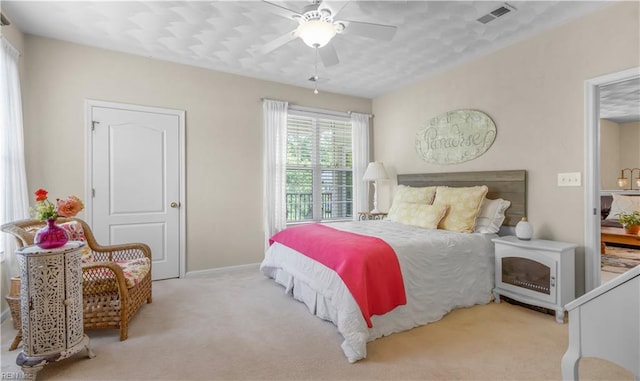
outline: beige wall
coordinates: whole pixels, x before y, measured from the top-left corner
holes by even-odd
[[[617,182],[623,168],[640,168],[640,129],[640,122],[623,123],[619,124],[605,119],[600,119],[600,165],[601,189],[608,190],[616,190],[620,189]],[[639,170],[633,171],[633,180],[632,184],[635,191],[639,188],[634,181],[640,176]],[[624,175],[630,183],[632,181],[629,171],[625,171]],[[629,183],[625,188],[629,188]]]
[[[186,110],[186,159],[187,271],[200,270],[259,262],[263,257],[262,200],[262,98],[285,100],[300,105],[342,111],[352,110],[367,113],[371,112],[371,100],[325,93],[314,95],[311,90],[120,53],[28,35],[25,39],[27,84],[25,91],[25,139],[29,191],[45,186],[53,195],[85,194],[85,151],[84,101],[88,99],[109,101]]]
[[[557,172],[585,171],[584,80],[640,65],[639,2],[619,3],[550,31],[510,46],[495,53],[456,67],[440,75],[423,80],[392,93],[372,100],[375,115],[374,136],[375,159],[384,162],[393,176],[398,173],[407,173],[518,169],[528,170],[528,216],[535,229],[534,237],[572,242],[579,244],[577,266],[577,291],[582,292],[584,283],[584,187],[557,187]],[[419,159],[414,149],[414,138],[419,127],[433,117],[445,112],[462,108],[479,109],[491,116],[497,127],[497,137],[489,151],[479,158],[462,164],[443,166],[429,164]],[[383,210],[388,208],[393,182],[381,187],[379,204]]]
[[[618,190],[617,179],[620,175],[620,169],[624,168],[620,162],[620,125],[609,120],[601,119],[600,122],[600,189],[605,190]]]
[[[620,140],[619,147],[621,168],[640,168],[640,123],[623,123],[619,124],[620,132]],[[639,175],[638,171],[634,171],[634,179]],[[633,188],[637,190],[637,187],[634,180]]]

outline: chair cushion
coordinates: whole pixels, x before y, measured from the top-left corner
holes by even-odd
[[[150,271],[150,260],[146,257],[129,260],[119,260],[114,262],[122,268],[124,275],[127,288],[131,288],[140,282]],[[76,221],[69,221],[58,225],[67,231],[70,240],[86,242],[86,237],[82,225]],[[82,248],[81,259],[82,263],[90,263],[95,262],[93,252],[87,244]]]
[[[130,288],[140,283],[149,272],[151,267],[149,258],[144,257],[130,260],[121,260],[114,262],[122,268],[124,275],[126,283],[127,288]]]
[[[123,270],[126,288],[131,288],[141,282],[150,271],[150,260],[147,257],[128,260],[120,260],[113,262]],[[115,285],[113,272],[106,268],[101,267],[92,270],[89,274],[83,272],[84,292],[86,293],[88,289],[92,290],[97,293],[104,292],[111,292],[116,290]]]
[[[86,242],[86,237],[82,226],[79,222],[75,221],[69,221],[58,225],[66,231],[69,237],[69,240]],[[89,263],[94,262],[94,257],[93,252],[87,244],[82,248],[81,255],[81,263]]]

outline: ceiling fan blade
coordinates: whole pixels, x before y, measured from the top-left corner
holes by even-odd
[[[262,46],[258,51],[263,54],[267,54],[276,49],[297,38],[296,32],[297,31],[293,30],[273,40]]]
[[[327,67],[335,65],[339,63],[339,59],[336,51],[332,43],[330,42],[322,48],[319,48],[319,54],[324,66]]]
[[[350,2],[348,1],[340,1],[326,0],[322,0],[318,5],[318,10],[328,9],[333,17],[335,18],[340,11]]]
[[[290,19],[296,20],[302,16],[300,12],[290,9],[270,1],[263,0],[261,3],[267,6],[266,9],[270,12],[281,16]]]
[[[339,22],[346,26],[342,32],[344,34],[351,34],[369,38],[388,41],[392,40],[398,27],[387,25],[353,21],[341,20]]]

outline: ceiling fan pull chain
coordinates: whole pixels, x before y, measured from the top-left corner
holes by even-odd
[[[317,84],[318,82],[318,73],[317,69],[318,61],[318,46],[316,46],[315,49],[315,57],[314,76],[314,94],[318,94]]]

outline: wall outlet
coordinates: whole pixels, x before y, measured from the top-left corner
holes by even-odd
[[[581,186],[581,173],[579,172],[571,172],[569,173],[558,173],[557,178],[557,182],[559,187],[574,186]]]

